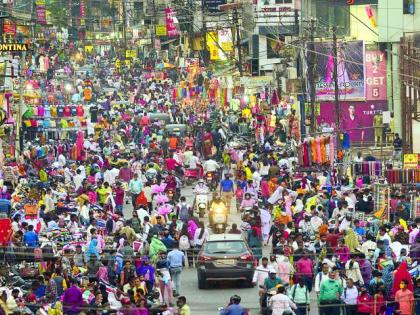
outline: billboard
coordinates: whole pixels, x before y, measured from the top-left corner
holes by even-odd
[[[352,100],[358,100],[365,99],[365,89],[364,52],[364,45],[363,41],[350,41],[337,44],[337,72],[339,93],[339,97],[341,101]],[[334,79],[334,67],[333,42],[313,42],[315,57],[315,63],[316,67],[315,72],[318,76],[316,79],[316,95],[318,100],[325,101],[334,100],[335,96]]]
[[[366,83],[366,100],[387,100],[387,64],[386,53],[377,49],[366,49],[365,56]]]
[[[368,144],[374,142],[374,134],[373,121],[375,115],[382,115],[382,112],[388,110],[387,101],[370,101],[366,102],[362,101],[360,102],[340,102],[340,131],[348,133],[351,143]],[[320,113],[317,119],[318,121],[318,125],[325,129],[334,128],[336,119],[335,114],[335,102],[320,102]]]

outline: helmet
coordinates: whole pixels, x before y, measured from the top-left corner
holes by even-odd
[[[241,297],[237,295],[233,295],[230,299],[230,302],[235,304],[239,304],[241,301]]]

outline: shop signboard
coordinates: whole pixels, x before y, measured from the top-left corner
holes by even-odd
[[[126,58],[136,58],[137,56],[137,51],[135,50],[126,50]]]
[[[415,169],[420,168],[420,155],[418,154],[404,154],[404,168],[409,169]]]
[[[369,50],[371,49],[366,49],[365,56],[366,83],[366,100],[387,100],[387,66],[386,53],[377,49]]]
[[[365,94],[364,47],[363,41],[348,41],[338,44],[337,59],[337,74],[338,80],[339,96],[342,101],[357,100],[365,100]],[[315,42],[313,44],[316,57],[316,67],[315,71],[318,75],[316,86],[316,95],[318,100],[325,101],[334,100],[335,96],[334,77],[334,57],[332,53],[333,49],[333,42]]]
[[[374,116],[378,115],[382,115],[382,112],[388,109],[387,101],[368,101],[370,102],[361,101],[359,102],[340,102],[339,118],[340,122],[340,131],[343,132],[348,133],[351,144],[357,143],[359,145],[368,145],[374,141],[374,130],[373,126]],[[335,129],[336,114],[334,102],[320,102],[320,114],[317,119],[317,124],[323,128],[331,128]]]
[[[5,34],[12,35],[16,35],[16,23],[9,19],[3,19],[3,33]]]
[[[227,1],[225,0],[203,0],[203,6],[211,13],[220,12],[219,7],[219,6],[227,3]]]
[[[0,51],[26,51],[29,49],[27,44],[15,43],[0,43]]]
[[[167,34],[167,32],[166,25],[162,24],[163,25],[156,25],[155,29],[156,31],[156,36],[166,36]]]
[[[273,82],[273,77],[271,76],[255,76],[253,77],[241,77],[240,80],[240,84],[247,88],[262,87],[271,85],[272,80]]]

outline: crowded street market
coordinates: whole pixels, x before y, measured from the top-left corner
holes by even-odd
[[[363,111],[371,118],[369,127],[349,100],[341,103],[336,87],[336,103],[308,115],[305,106],[311,104],[284,87],[247,77],[220,75],[221,70],[199,58],[183,58],[127,48],[127,40],[120,46],[68,39],[62,34],[45,32],[44,37],[0,46],[4,73],[0,111],[0,315],[122,314],[127,315],[258,315],[411,315],[420,314],[420,155],[406,150],[407,136],[394,126],[394,112],[374,106]],[[345,71],[351,83],[356,73],[342,59],[348,51],[341,47],[336,55],[322,54],[313,42],[312,51],[325,58],[330,84],[342,80],[334,72]],[[205,35],[210,52],[230,49],[224,42],[219,48]],[[412,142],[416,143],[420,128],[412,128]],[[47,1],[34,1],[37,11]],[[355,51],[357,41],[347,43]],[[165,14],[176,14],[166,7]]]

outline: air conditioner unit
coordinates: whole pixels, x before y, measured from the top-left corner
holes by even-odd
[[[288,67],[287,70],[287,78],[290,79],[297,79],[297,69],[294,67]]]

